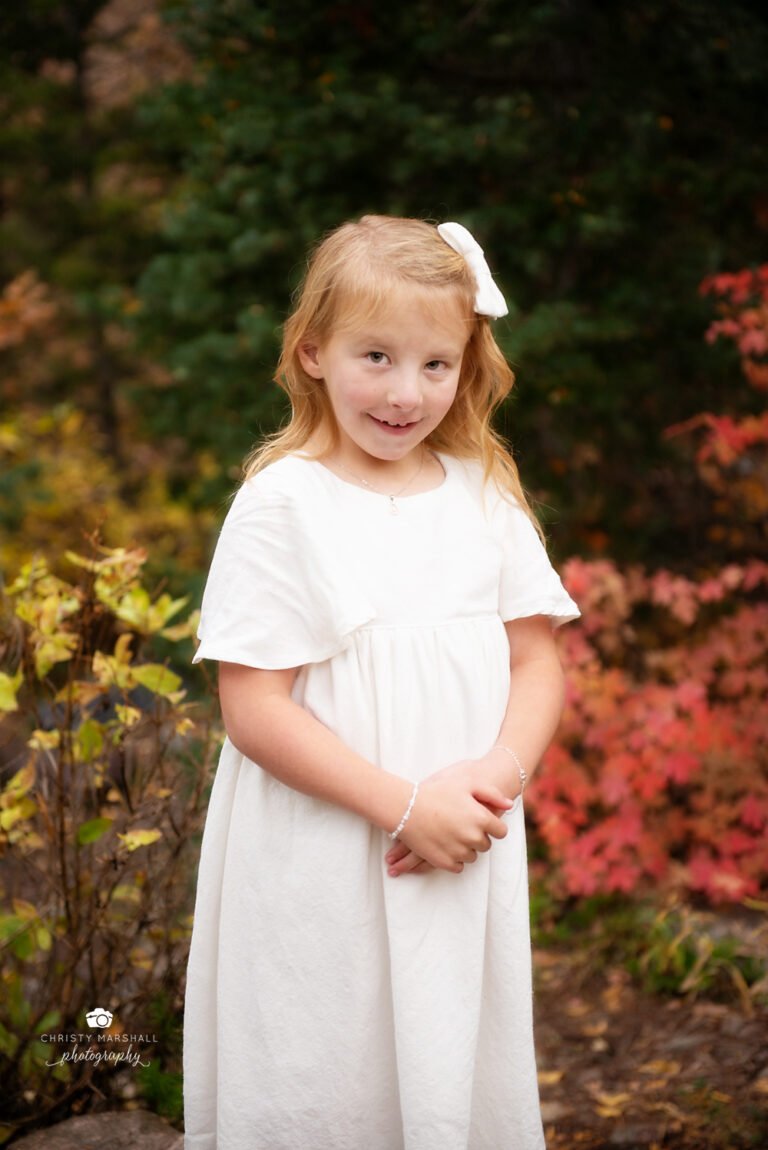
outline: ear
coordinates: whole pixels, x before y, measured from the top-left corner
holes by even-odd
[[[299,359],[302,367],[307,374],[312,378],[319,380],[324,378],[323,370],[319,361],[319,349],[318,345],[308,342],[299,346],[298,351]]]

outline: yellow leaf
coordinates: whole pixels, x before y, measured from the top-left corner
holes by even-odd
[[[18,706],[16,696],[23,680],[23,674],[20,669],[13,677],[3,672],[0,672],[0,711],[9,712],[17,710]]]
[[[136,681],[152,692],[170,699],[179,689],[182,683],[181,678],[167,667],[161,664],[143,664],[133,668],[133,676]]]
[[[611,1118],[621,1117],[627,1104],[631,1101],[632,1095],[628,1093],[620,1093],[614,1094],[600,1093],[595,1096],[598,1103],[596,1111],[600,1117]]]
[[[132,636],[126,633],[119,636],[115,644],[114,655],[116,661],[120,664],[129,664],[131,660],[131,650]]]
[[[36,672],[38,679],[44,679],[54,664],[71,659],[77,644],[77,636],[63,632],[42,639],[36,646],[34,655]]]
[[[33,785],[35,781],[35,773],[34,768],[31,763],[28,763],[12,776],[6,785],[3,792],[3,798],[8,798],[12,800],[27,793]]]
[[[153,603],[146,589],[142,587],[134,587],[121,599],[115,610],[117,616],[145,634],[153,634],[162,630],[173,616],[177,614],[188,603],[188,597],[173,599],[165,592]]]
[[[52,937],[50,932],[45,926],[38,926],[36,930],[36,936],[38,945],[41,950],[48,951],[51,949],[52,943]]]
[[[656,1076],[673,1077],[679,1074],[682,1068],[680,1062],[661,1059],[656,1059],[641,1065],[639,1069],[642,1073]]]
[[[565,1072],[562,1070],[552,1070],[548,1071],[538,1071],[538,1082],[541,1087],[556,1085],[562,1080]]]
[[[173,642],[177,642],[196,635],[200,619],[200,610],[195,610],[190,614],[186,620],[173,626],[164,628],[160,633],[165,638]]]
[[[30,748],[38,750],[49,750],[57,748],[60,744],[60,731],[56,730],[52,730],[48,731],[40,729],[36,729],[28,739],[27,744]]]
[[[91,559],[77,554],[70,550],[66,550],[64,554],[67,560],[76,566],[94,573],[98,572],[104,564],[100,561]]]
[[[132,706],[120,704],[116,704],[115,710],[118,719],[122,725],[128,728],[133,727],[141,718],[142,714],[140,710]]]
[[[19,898],[13,898],[12,903],[14,913],[24,920],[31,920],[39,917],[39,913],[36,907],[26,900]]]
[[[608,1024],[606,1020],[602,1020],[593,1024],[586,1025],[581,1028],[581,1032],[585,1037],[594,1038],[599,1038],[608,1030]]]
[[[138,903],[141,899],[141,894],[135,887],[125,884],[120,884],[114,888],[111,897],[112,901],[119,900],[123,900],[129,902]]]
[[[117,658],[106,656],[103,652],[97,651],[93,655],[92,667],[93,673],[97,680],[106,686],[116,686],[122,689],[128,689],[131,685],[131,669],[129,664],[121,663]]]
[[[630,1093],[622,1092],[613,1094],[609,1093],[600,1092],[595,1095],[597,1101],[602,1105],[609,1107],[624,1106],[631,1100],[632,1096]]]
[[[0,828],[6,831],[12,828],[17,822],[30,817],[37,812],[37,806],[32,799],[25,797],[14,805],[3,809],[0,813]]]
[[[118,835],[118,838],[122,841],[129,851],[135,850],[143,846],[149,845],[162,838],[162,832],[157,829],[147,829],[141,828]]]
[[[152,969],[153,963],[153,959],[145,951],[135,948],[130,953],[130,959],[133,966],[140,969],[148,970]]]

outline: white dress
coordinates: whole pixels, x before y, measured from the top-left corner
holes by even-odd
[[[440,872],[390,878],[382,860],[391,843],[385,834],[354,814],[289,789],[225,741],[204,827],[187,981],[184,1026],[185,1150],[539,1150],[543,1145],[534,1053],[526,855],[522,805],[507,815],[510,833],[460,874]],[[416,781],[453,762],[482,755],[496,740],[509,692],[509,648],[503,620],[546,613],[556,625],[578,616],[525,514],[490,488],[484,494],[480,467],[440,455],[446,475],[440,488],[398,499],[395,515],[387,498],[340,479],[318,462],[291,455],[268,467],[239,489],[222,529],[205,591],[197,656],[267,668],[301,666],[293,697],[351,747],[386,770]]]

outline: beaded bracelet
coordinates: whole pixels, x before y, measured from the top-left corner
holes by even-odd
[[[518,756],[513,749],[503,745],[495,744],[490,750],[501,749],[511,756],[517,766],[519,774],[520,788],[520,795],[521,797],[528,779],[527,773],[522,765]]]
[[[405,826],[411,814],[418,791],[419,787],[418,781],[413,786],[411,797],[405,812],[396,828],[393,832],[388,833],[388,837],[392,840],[397,839]]]

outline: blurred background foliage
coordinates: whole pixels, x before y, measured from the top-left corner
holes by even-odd
[[[366,210],[460,219],[477,232],[512,306],[497,333],[518,374],[519,387],[502,421],[560,553],[601,554],[684,567],[723,560],[723,539],[709,535],[712,501],[678,441],[664,439],[663,429],[703,410],[755,411],[756,403],[726,345],[708,349],[701,338],[713,310],[697,291],[705,276],[758,263],[768,235],[765,140],[761,111],[768,101],[768,23],[761,5],[741,1],[725,10],[716,0],[608,7],[587,3],[422,2],[386,9],[371,3],[254,3],[250,0],[115,0],[109,4],[38,2],[4,11],[0,142],[7,159],[0,218],[0,273],[6,285],[31,270],[55,302],[61,322],[59,340],[33,338],[22,363],[6,335],[3,395],[7,415],[70,404],[83,416],[96,453],[114,463],[129,506],[134,506],[149,474],[162,473],[169,499],[180,499],[193,518],[231,491],[242,456],[285,412],[272,376],[280,328],[309,247],[327,228]],[[7,448],[2,509],[12,527],[39,453]],[[744,544],[735,532],[726,547],[738,554]]]
[[[764,917],[768,884],[768,612],[768,414],[768,139],[768,13],[756,0],[643,0],[631,5],[600,5],[591,0],[423,0],[396,6],[338,0],[31,0],[0,11],[0,586],[0,853],[4,857],[2,975],[9,1006],[0,1016],[0,1064],[13,1076],[7,1137],[36,1118],[24,1081],[43,1091],[49,1117],[88,1104],[94,1085],[50,1077],[39,1037],[44,1026],[80,1029],[79,1010],[93,996],[170,1030],[146,1098],[169,1094],[178,1118],[180,987],[192,894],[178,870],[181,842],[197,842],[218,729],[180,693],[156,691],[159,664],[171,660],[193,699],[212,687],[188,667],[191,627],[168,630],[162,604],[197,603],[214,537],[248,449],[287,414],[273,377],[281,326],[312,242],[341,221],[368,211],[460,220],[478,235],[511,308],[495,330],[519,381],[500,418],[585,621],[563,637],[571,689],[562,730],[531,792],[532,865],[541,932],[557,938],[576,906],[661,892],[695,906],[729,904]],[[630,930],[634,967],[659,987],[696,995],[729,949],[698,942],[693,923],[663,918]],[[117,919],[134,959],[116,973],[83,939],[63,994],[60,956],[73,941],[65,905],[78,907],[109,950]],[[727,973],[746,1003],[765,1002],[765,963],[739,950]],[[96,897],[105,868],[130,857],[129,901],[112,921]],[[130,772],[149,735],[163,734],[159,794]],[[148,931],[144,894],[163,867],[171,916]],[[96,589],[102,570],[124,572],[124,599]],[[52,782],[57,780],[58,855],[46,820]],[[168,994],[160,1006],[138,986],[139,970]],[[139,821],[160,837],[121,848]],[[76,795],[61,786],[69,771],[83,777]],[[101,784],[125,762],[117,790]]]

